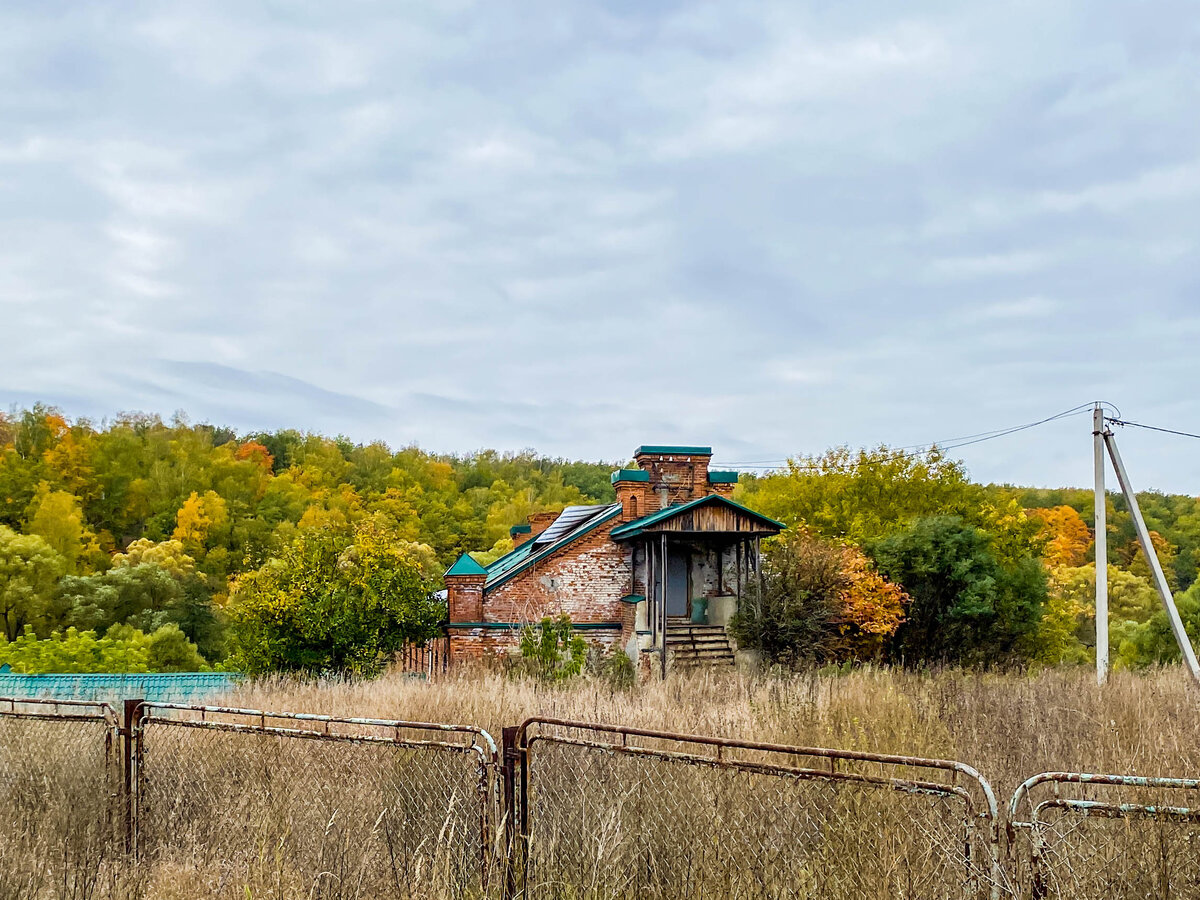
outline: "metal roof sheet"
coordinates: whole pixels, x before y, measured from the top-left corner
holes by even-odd
[[[610,508],[608,504],[601,505],[579,505],[566,507],[548,528],[533,539],[533,545],[547,545],[557,541],[597,515]]]

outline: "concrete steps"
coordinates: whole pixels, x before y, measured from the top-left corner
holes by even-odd
[[[734,665],[734,649],[728,638],[724,627],[720,625],[698,625],[669,620],[667,624],[666,645],[671,663],[683,667],[706,665]]]

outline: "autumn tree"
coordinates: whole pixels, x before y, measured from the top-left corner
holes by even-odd
[[[1070,506],[1060,505],[1055,507],[1029,509],[1028,514],[1042,523],[1047,539],[1044,557],[1047,565],[1053,568],[1082,566],[1086,562],[1092,539],[1090,530],[1078,512]]]
[[[0,611],[7,640],[12,641],[23,632],[26,626],[41,627],[50,610],[56,583],[65,570],[65,560],[42,538],[36,535],[22,535],[0,524]]]
[[[85,555],[94,559],[100,553],[94,537],[86,527],[78,498],[68,492],[52,490],[49,484],[43,480],[29,505],[24,529],[26,533],[39,535],[63,558],[66,571],[72,573],[77,571]]]
[[[806,661],[876,658],[903,620],[908,595],[880,575],[866,556],[856,548],[821,538],[803,529],[791,529],[765,545],[762,584],[751,583],[731,626],[741,645],[758,650],[770,661],[791,665]]]

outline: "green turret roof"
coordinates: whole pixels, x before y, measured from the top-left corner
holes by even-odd
[[[445,573],[445,577],[457,576],[480,575],[487,575],[487,570],[473,559],[469,554],[464,553]]]

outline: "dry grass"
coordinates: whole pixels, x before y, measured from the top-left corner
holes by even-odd
[[[103,820],[94,767],[71,765],[62,741],[51,732],[22,734],[12,721],[0,720],[0,898],[265,898],[468,897],[479,893],[464,867],[421,755],[398,756],[306,742],[303,748],[238,736],[163,734],[146,759],[161,772],[146,793],[158,812],[147,815],[147,853],[132,875],[120,857],[118,840],[106,846],[89,823]],[[477,671],[429,683],[397,674],[368,683],[268,681],[247,685],[222,702],[256,709],[478,725],[498,736],[501,728],[538,715],[780,743],[957,759],[979,768],[1003,803],[1026,776],[1049,770],[1200,776],[1199,695],[1179,670],[1116,674],[1102,690],[1087,670],[1049,670],[1033,676],[947,671],[930,675],[869,669],[842,675],[766,676],[727,671],[701,671],[621,692],[595,680],[558,688]],[[915,868],[930,858],[929,805],[916,807],[908,797],[882,805],[878,793],[786,788],[778,779],[723,781],[694,768],[626,760],[616,764],[567,747],[554,772],[546,750],[538,797],[545,805],[536,897],[679,896],[681,883],[694,896],[962,896],[962,882],[939,874],[935,888]],[[786,846],[805,859],[802,867],[773,868]],[[387,792],[404,796],[405,807],[376,815]],[[1200,884],[1187,883],[1172,896],[1200,896]],[[1200,849],[1200,837],[1189,835],[1181,853]],[[1086,897],[1093,886],[1079,882],[1072,891]],[[880,866],[890,853],[903,865]],[[1110,881],[1104,894],[1122,896]],[[727,827],[736,818],[738,843]],[[854,862],[838,872],[838,858]]]
[[[229,699],[248,708],[476,724],[498,735],[501,728],[535,715],[634,725],[644,728],[794,744],[957,759],[977,767],[1005,799],[1027,775],[1054,770],[1171,775],[1200,774],[1200,694],[1178,667],[1145,673],[1116,672],[1102,690],[1088,669],[1050,669],[1034,676],[950,671],[929,675],[870,668],[843,675],[755,676],[729,670],[709,670],[644,685],[633,691],[613,691],[600,681],[563,688],[509,680],[496,673],[475,673],[429,683],[398,675],[367,683],[267,681],[245,687]]]

